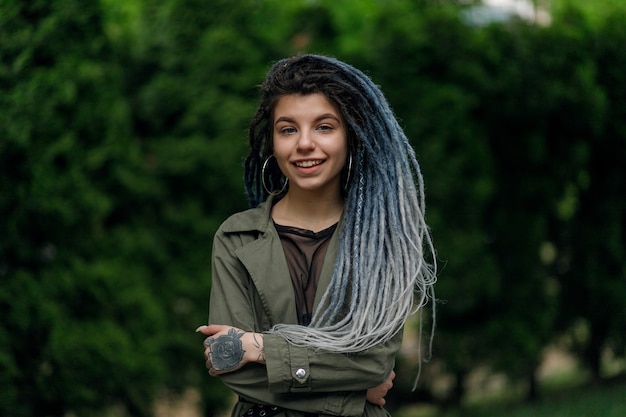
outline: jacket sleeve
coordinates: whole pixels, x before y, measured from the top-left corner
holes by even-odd
[[[290,344],[279,335],[273,334],[264,335],[266,361],[269,389],[273,392],[307,392],[353,390],[365,390],[377,386],[385,381],[393,369],[396,355],[402,342],[402,333],[398,333],[395,337],[384,344],[355,354],[346,354],[317,352],[310,348],[297,347]]]
[[[365,404],[365,394],[367,389],[374,387],[386,380],[394,365],[395,355],[401,345],[401,333],[386,344],[358,354],[351,355],[315,352],[311,349],[299,348],[291,345],[278,335],[265,333],[264,338],[266,366],[251,364],[237,371],[221,376],[223,382],[239,395],[252,401],[271,404],[307,412],[349,416],[362,414]],[[269,323],[248,272],[235,254],[235,249],[253,238],[240,233],[226,234],[218,231],[214,240],[213,251],[212,281],[209,318],[211,323],[236,326],[245,331],[267,331]]]

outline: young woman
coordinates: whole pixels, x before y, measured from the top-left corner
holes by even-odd
[[[384,397],[392,385],[395,356],[400,347],[404,322],[432,298],[435,279],[434,251],[424,219],[423,182],[415,154],[379,88],[364,73],[336,59],[315,55],[303,55],[279,61],[271,68],[262,87],[262,100],[249,130],[250,152],[245,163],[245,183],[252,209],[231,216],[221,225],[214,239],[209,324],[196,330],[208,336],[204,343],[209,375],[218,376],[240,396],[232,416],[387,416]]]

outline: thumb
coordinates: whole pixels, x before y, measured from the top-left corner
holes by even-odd
[[[225,329],[229,327],[230,326],[218,325],[200,325],[195,331],[195,332],[210,336],[220,332],[220,331]]]

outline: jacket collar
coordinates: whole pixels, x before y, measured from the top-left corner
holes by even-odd
[[[236,233],[256,231],[263,233],[267,232],[267,229],[272,226],[271,209],[274,203],[274,196],[270,196],[267,200],[262,203],[256,208],[248,210],[237,217],[237,221],[225,223],[222,230],[226,233]]]

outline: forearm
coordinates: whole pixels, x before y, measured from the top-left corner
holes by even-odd
[[[387,380],[393,369],[395,362],[395,356],[400,347],[403,335],[399,333],[387,343],[360,353],[350,354],[316,352],[312,349],[293,346],[278,335],[272,334],[265,335],[265,355],[269,390],[275,392],[320,392],[368,390],[381,384]]]
[[[220,375],[238,370],[247,364],[253,363],[266,365],[269,390],[277,393],[294,392],[322,392],[367,390],[377,386],[387,380],[394,366],[395,355],[401,343],[401,333],[380,347],[356,354],[325,353],[315,352],[311,349],[293,346],[278,335],[247,332],[230,326],[218,325],[200,326],[197,330],[208,336],[205,341],[207,364],[211,375]],[[266,342],[270,344],[266,350]],[[341,373],[336,373],[339,368]]]

